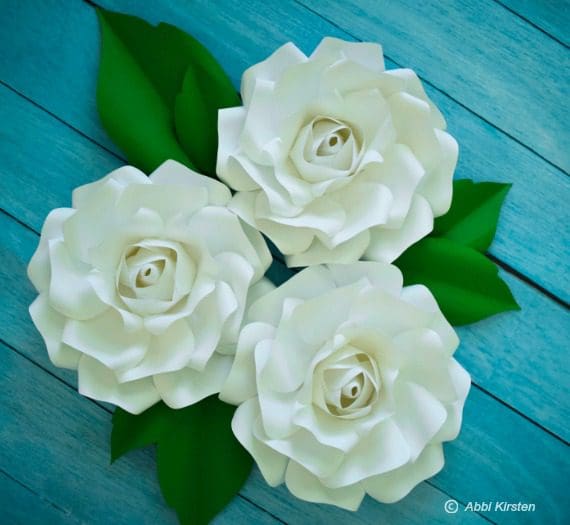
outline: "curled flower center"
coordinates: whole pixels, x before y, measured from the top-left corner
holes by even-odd
[[[378,397],[381,387],[381,378],[375,359],[358,349],[351,346],[346,346],[319,364],[316,369],[317,383],[323,392],[317,392],[316,399],[317,403],[332,415],[350,418],[358,417],[366,414]],[[324,403],[318,403],[321,398]]]
[[[315,149],[315,156],[321,157],[335,155],[341,151],[343,147],[352,137],[352,132],[350,128],[337,122],[326,119],[313,122],[313,135],[314,139],[313,146]]]
[[[353,127],[349,124],[330,117],[316,116],[300,130],[290,153],[290,157],[297,170],[300,177],[308,182],[315,183],[346,177],[354,174],[360,160],[360,142]]]
[[[164,312],[190,292],[196,272],[196,266],[192,258],[181,244],[162,240],[147,239],[131,245],[125,248],[117,274],[117,291],[122,300],[131,311],[140,315],[150,315]]]
[[[164,270],[166,262],[165,259],[159,259],[145,264],[140,267],[137,273],[135,281],[136,287],[143,288],[154,285],[160,278]]]

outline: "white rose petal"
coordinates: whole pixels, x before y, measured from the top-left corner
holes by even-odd
[[[227,187],[214,180],[196,173],[173,161],[167,161],[148,177],[133,167],[121,167],[100,180],[77,189],[73,192],[73,208],[53,210],[46,219],[38,247],[29,264],[29,276],[40,295],[30,307],[31,316],[44,339],[50,357],[55,365],[78,370],[80,392],[87,396],[116,404],[133,413],[139,413],[160,400],[175,408],[181,408],[219,391],[229,373],[247,305],[271,289],[262,278],[272,259],[260,233],[241,221],[227,206],[232,196]]]
[[[289,267],[325,263],[350,263],[362,258],[390,263],[433,229],[433,218],[445,214],[451,205],[452,179],[458,156],[457,143],[445,130],[445,121],[436,107],[427,97],[418,77],[410,70],[385,71],[381,47],[373,44],[348,42],[326,37],[309,58],[289,42],[264,61],[248,69],[242,77],[243,107],[223,109],[219,112],[218,131],[220,139],[216,173],[236,192],[229,204],[246,222],[268,236],[284,254]]]
[[[402,498],[420,482],[437,473],[443,466],[442,442],[454,439],[459,432],[463,407],[470,385],[469,375],[452,357],[459,339],[440,311],[431,293],[423,286],[403,287],[402,275],[396,267],[380,262],[358,262],[347,265],[314,266],[306,269],[253,303],[246,314],[246,324],[239,339],[235,361],[220,394],[221,399],[239,405],[232,423],[234,434],[255,459],[268,482],[273,485],[284,482],[293,494],[308,501],[328,503],[355,511],[366,493],[383,502],[392,502]]]

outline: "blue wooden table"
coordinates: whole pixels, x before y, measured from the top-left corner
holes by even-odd
[[[351,524],[511,523],[570,524],[570,325],[567,304],[570,298],[570,196],[569,69],[570,5],[563,0],[325,0],[223,1],[193,0],[96,0],[106,8],[138,15],[152,22],[166,21],[189,31],[213,51],[238,87],[242,71],[289,39],[309,53],[324,35],[381,42],[390,68],[405,66],[416,69],[461,146],[457,177],[513,182],[491,253],[521,305],[522,312],[504,314],[460,330],[462,341],[457,357],[472,375],[474,384],[465,409],[463,430],[457,440],[446,446],[446,466],[440,474],[416,488],[403,502],[386,506],[367,498],[357,514],[295,500],[284,488],[270,489],[256,469],[243,489],[215,522],[219,524]],[[52,366],[26,311],[35,294],[25,275],[44,218],[51,208],[69,205],[72,188],[99,178],[125,161],[99,124],[94,102],[100,37],[93,6],[80,0],[0,0],[0,207],[0,270],[2,277],[0,324],[0,524],[170,524],[177,520],[161,499],[151,449],[136,452],[109,466],[110,408],[77,395],[75,374]],[[470,511],[469,502],[533,502],[535,512]],[[460,510],[451,516],[443,510],[448,499],[458,500]]]

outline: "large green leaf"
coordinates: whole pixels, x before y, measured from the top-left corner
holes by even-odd
[[[102,122],[112,138],[126,154],[130,162],[149,172],[169,157],[212,174],[215,163],[211,152],[217,150],[217,108],[240,103],[230,81],[212,55],[195,39],[173,26],[163,23],[153,26],[135,17],[98,9],[102,38],[102,45],[97,94],[97,102]],[[197,82],[184,81],[186,76],[193,76]],[[203,153],[204,144],[210,156]],[[181,114],[175,119],[175,112]]]
[[[402,271],[406,285],[423,284],[429,288],[435,297],[443,313],[452,325],[461,325],[475,322],[500,312],[520,309],[508,287],[498,274],[498,268],[484,255],[469,247],[444,238],[436,238],[428,237],[408,249],[395,263]]]
[[[219,75],[219,81],[212,81],[210,75],[203,74],[200,68],[190,67],[186,72],[181,90],[175,101],[175,126],[178,137],[185,150],[200,171],[209,175],[215,175],[218,139],[217,128],[217,117],[219,108],[240,105],[240,99],[222,71]]]
[[[433,236],[444,237],[483,252],[490,246],[495,234],[501,206],[511,185],[491,182],[475,183],[468,179],[455,181],[452,205],[448,213],[435,220]]]
[[[166,502],[176,510],[182,525],[199,525],[208,523],[237,493],[247,478],[252,468],[252,459],[231,433],[231,420],[235,407],[223,403],[217,397],[213,396],[194,405],[178,410],[171,409],[162,403],[156,405],[139,415],[133,415],[120,409],[115,409],[111,442],[111,453],[113,461],[130,450],[156,443],[158,447],[157,459],[159,483]]]

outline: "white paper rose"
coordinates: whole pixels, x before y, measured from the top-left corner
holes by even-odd
[[[220,139],[217,168],[218,175],[237,192],[230,205],[244,220],[267,235],[287,257],[289,267],[331,262],[353,262],[361,258],[390,262],[432,230],[434,216],[442,215],[449,209],[452,193],[452,178],[457,159],[457,142],[444,130],[446,125],[443,117],[426,95],[414,71],[403,69],[385,71],[381,46],[367,43],[351,43],[326,37],[308,58],[291,43],[284,45],[266,60],[248,69],[243,75],[241,89],[244,106],[220,110],[218,123]]]
[[[404,497],[415,485],[437,473],[443,466],[442,442],[454,439],[459,432],[463,407],[470,385],[470,376],[452,357],[458,343],[457,336],[440,311],[431,293],[423,286],[402,287],[402,275],[395,266],[373,262],[360,262],[349,265],[315,266],[304,270],[280,287],[260,298],[250,308],[239,341],[234,365],[219,397],[228,402],[239,404],[232,423],[234,434],[254,458],[268,483],[274,486],[284,481],[294,495],[307,501],[329,503],[355,511],[366,493],[382,502],[394,502]]]
[[[46,219],[38,248],[29,265],[29,276],[40,295],[30,307],[31,317],[44,339],[51,359],[55,365],[78,370],[79,391],[86,396],[116,404],[133,413],[139,413],[161,399],[174,408],[183,407],[218,392],[230,369],[246,304],[262,285],[262,277],[270,262],[270,255],[260,234],[241,222],[226,206],[231,194],[223,184],[198,174],[173,161],[167,161],[149,177],[133,167],[122,167],[99,181],[76,189],[73,194],[73,208],[54,209]]]

